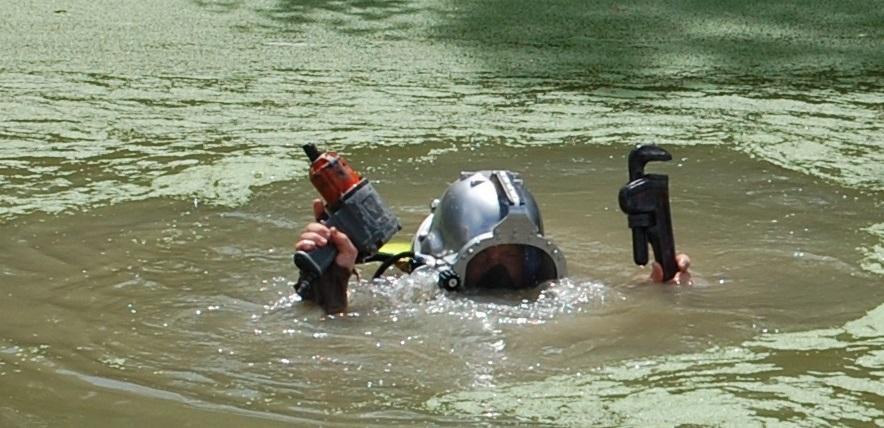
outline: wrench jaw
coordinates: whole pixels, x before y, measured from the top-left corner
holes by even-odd
[[[653,161],[668,161],[672,159],[671,154],[659,146],[653,145],[643,145],[631,151],[628,157],[629,180],[632,181],[640,178],[645,175],[644,170],[647,163]]]

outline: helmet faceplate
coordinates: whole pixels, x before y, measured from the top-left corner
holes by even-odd
[[[476,254],[490,247],[505,244],[519,244],[537,248],[549,258],[554,265],[556,279],[566,275],[566,264],[562,252],[548,239],[543,236],[542,220],[536,202],[518,174],[508,171],[463,172],[458,181],[450,185],[440,200],[434,200],[431,206],[431,214],[423,221],[413,242],[413,252],[428,264],[445,273],[447,288],[462,288],[468,263]],[[452,276],[456,276],[456,282],[448,282]]]

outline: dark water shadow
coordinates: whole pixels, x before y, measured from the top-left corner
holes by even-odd
[[[244,5],[245,0],[192,0],[196,5],[211,12],[222,13],[230,12],[240,8]]]
[[[595,2],[570,1],[486,0],[470,2],[449,1],[444,19],[431,29],[434,38],[474,48],[471,52],[492,65],[533,76],[571,75],[575,73],[672,74],[724,74],[736,78],[746,77],[767,78],[782,75],[805,74],[822,78],[866,73],[879,78],[884,65],[884,25],[884,11],[879,2],[866,0],[842,2],[683,1]]]
[[[378,34],[385,35],[387,39],[396,38],[394,33],[411,26],[406,22],[393,22],[391,18],[420,12],[412,3],[404,0],[281,0],[272,7],[260,10],[260,14],[269,19],[283,31],[302,31],[301,26],[307,24],[321,24],[345,34],[361,35]]]
[[[644,77],[645,84],[654,80],[702,76],[705,81],[754,84],[760,81],[784,81],[797,78],[797,84],[832,87],[839,85],[838,79],[846,78],[848,87],[861,82],[872,82],[873,89],[881,89],[884,68],[884,9],[877,0],[778,2],[725,0],[714,2],[698,0],[671,1],[641,0],[635,2],[558,0],[494,0],[423,2],[396,0],[280,0],[269,6],[249,6],[266,19],[265,30],[280,32],[303,32],[316,25],[344,34],[378,40],[404,40],[450,46],[460,50],[456,55],[485,65],[497,76],[551,79],[561,82],[571,78],[584,81],[589,77],[618,81]],[[244,0],[193,1],[210,10],[225,11],[241,7]]]

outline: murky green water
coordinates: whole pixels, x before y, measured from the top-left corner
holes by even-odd
[[[884,425],[884,288],[884,142],[884,11],[875,0],[843,2],[662,2],[614,3],[498,1],[454,2],[354,1],[4,2],[0,28],[0,369],[0,426],[208,424],[441,425],[537,423],[543,425]],[[507,168],[522,172],[543,209],[546,229],[567,254],[571,278],[531,299],[444,294],[420,276],[353,285],[351,315],[337,319],[293,300],[291,246],[313,199],[299,145],[310,141],[343,151],[379,188],[404,221],[403,241],[427,213],[427,203],[464,169]],[[658,142],[674,153],[675,161],[653,168],[671,175],[677,246],[694,258],[695,287],[649,287],[630,263],[629,234],[615,197],[626,176],[624,154],[640,142]]]

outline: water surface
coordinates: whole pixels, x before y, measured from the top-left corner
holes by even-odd
[[[0,259],[0,425],[126,425],[136,421],[209,424],[445,425],[523,423],[558,425],[798,424],[882,424],[884,224],[881,207],[884,184],[881,8],[873,1],[800,4],[669,2],[586,5],[580,2],[408,2],[376,1],[87,2],[8,4],[0,26]],[[547,232],[567,254],[571,278],[531,296],[461,296],[440,292],[424,277],[353,283],[349,316],[332,318],[296,300],[290,246],[309,216],[312,197],[299,144],[312,142],[341,151],[372,180],[404,221],[399,240],[408,240],[434,197],[464,169],[505,168],[520,171],[542,207]],[[650,287],[630,261],[629,234],[615,197],[626,178],[625,153],[644,141],[662,143],[676,159],[650,168],[670,175],[677,246],[694,258],[694,287]]]

